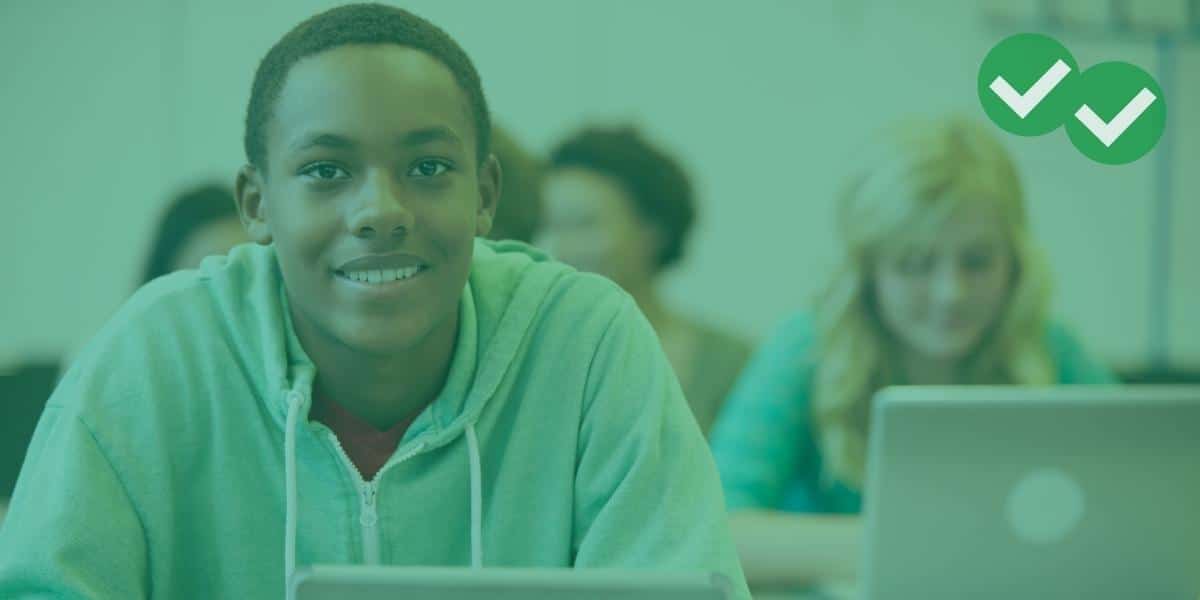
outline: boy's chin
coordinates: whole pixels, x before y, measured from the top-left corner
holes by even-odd
[[[363,324],[342,330],[340,337],[343,344],[350,348],[368,355],[383,356],[393,355],[417,349],[428,336],[429,327],[424,324],[411,322],[381,323]]]

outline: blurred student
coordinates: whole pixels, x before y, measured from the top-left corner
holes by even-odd
[[[859,554],[861,499],[870,401],[874,392],[889,384],[1001,384],[1038,385],[1110,382],[1109,371],[1089,358],[1070,334],[1047,317],[1050,283],[1047,269],[1032,237],[1014,163],[991,134],[971,121],[951,120],[914,120],[889,129],[861,154],[864,160],[846,183],[837,208],[843,258],[813,318],[801,314],[786,322],[756,353],[735,388],[711,436],[743,565],[752,585],[788,585],[855,578]]]
[[[226,259],[156,280],[135,293],[66,374],[41,419],[0,536],[0,597],[278,598],[298,565],[351,563],[460,566],[611,567],[716,571],[728,576],[741,598],[749,598],[728,531],[715,465],[652,331],[629,296],[603,278],[578,274],[521,245],[476,241],[491,228],[502,176],[489,144],[490,119],[478,74],[460,46],[439,28],[401,9],[370,4],[339,6],[297,25],[271,48],[256,71],[246,118],[246,164],[235,187],[239,213],[255,244],[238,245]]]
[[[508,129],[493,124],[492,138],[492,151],[499,161],[503,174],[503,185],[502,196],[497,205],[492,228],[486,238],[493,240],[514,240],[531,244],[540,223],[542,206],[541,199],[541,179],[545,167],[544,161],[521,145]]]
[[[579,269],[604,275],[630,293],[657,333],[701,428],[707,432],[751,350],[747,341],[673,311],[662,303],[657,289],[662,273],[683,258],[687,239],[696,212],[690,180],[676,161],[648,143],[633,128],[594,128],[583,131],[561,142],[551,153],[543,191],[544,217],[537,243],[555,257]]]
[[[177,196],[168,207],[160,221],[142,275],[142,283],[148,282],[162,275],[178,270],[198,267],[203,258],[210,255],[224,255],[236,245],[250,241],[240,220],[232,191],[220,185],[206,184],[186,190]]]

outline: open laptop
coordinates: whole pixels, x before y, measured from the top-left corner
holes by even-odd
[[[730,585],[722,575],[702,573],[677,573],[642,570],[470,568],[363,566],[318,566],[298,570],[292,581],[288,597],[294,600],[488,600],[724,600],[729,597]]]
[[[988,387],[888,388],[877,394],[873,409],[865,499],[866,539],[862,588],[865,600],[995,598],[1197,600],[1200,596],[1200,386],[1070,386],[1053,388]]]

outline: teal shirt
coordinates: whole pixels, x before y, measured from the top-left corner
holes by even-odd
[[[711,444],[720,472],[729,509],[771,509],[791,512],[853,514],[861,511],[862,500],[859,492],[839,482],[830,485],[823,483],[823,461],[814,431],[810,407],[812,382],[818,360],[814,324],[808,315],[800,314],[786,321],[757,351],[738,380],[711,434]],[[1113,383],[1111,372],[1087,356],[1077,341],[1062,326],[1050,325],[1046,332],[1045,341],[1057,371],[1058,383]]]
[[[630,297],[606,279],[574,272],[522,244],[478,242],[459,309],[462,321],[446,386],[410,427],[395,454],[372,482],[363,482],[328,428],[307,418],[316,369],[293,334],[274,247],[245,245],[194,270],[168,275],[142,288],[84,350],[55,391],[39,423],[0,534],[0,598],[281,598],[287,564],[379,564],[467,566],[597,567],[716,571],[731,579],[737,598],[749,598],[731,539],[715,465],[655,334]]]

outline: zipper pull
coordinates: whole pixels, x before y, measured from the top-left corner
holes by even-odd
[[[377,490],[375,484],[371,482],[367,482],[362,485],[361,491],[362,507],[360,518],[360,523],[364,526],[372,526],[376,524],[377,518],[376,504],[375,503]]]

